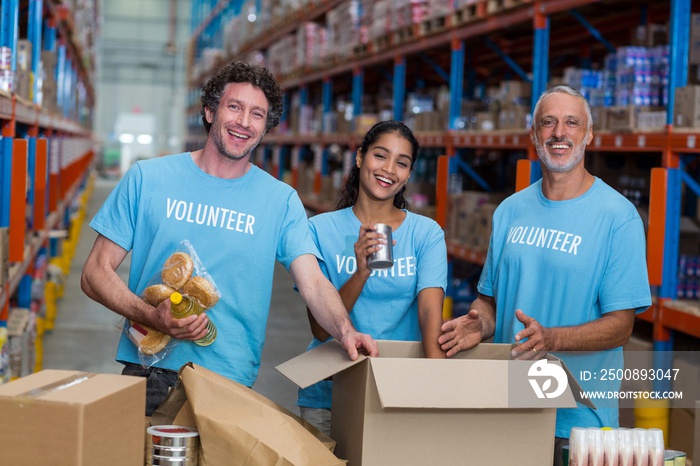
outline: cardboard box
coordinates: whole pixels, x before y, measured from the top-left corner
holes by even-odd
[[[697,462],[700,458],[700,400],[697,400],[695,404],[694,415],[694,424],[693,447],[692,454],[689,454],[689,457]]]
[[[475,129],[478,130],[490,131],[498,129],[498,114],[495,112],[476,112],[476,125]]]
[[[103,464],[140,465],[144,464],[144,419],[146,387],[146,378],[106,374],[98,374],[75,371],[44,370],[0,386],[0,450],[3,464],[14,465],[37,464],[75,466],[83,466]]]
[[[695,37],[690,37],[689,42],[689,55],[688,59],[690,64],[700,64],[700,36],[693,36]]]
[[[676,89],[675,96],[674,125],[681,127],[700,128],[700,85],[691,85]]]
[[[685,452],[690,459],[693,459],[693,442],[695,426],[695,409],[674,408],[670,410],[669,434],[668,443],[669,449],[681,451]]]
[[[645,47],[651,47],[668,44],[668,37],[667,26],[664,24],[647,24],[645,25],[638,25],[632,29],[631,41],[631,45]]]
[[[35,360],[36,318],[27,308],[10,308],[7,324],[7,332],[9,339],[9,361],[10,379],[16,379],[30,374],[34,370]]]
[[[591,111],[593,123],[592,130],[603,130],[607,129],[607,107],[591,107]]]
[[[629,105],[627,106],[607,107],[607,129],[614,131],[631,131],[639,128],[639,116],[640,112],[651,112],[663,109],[655,107]]]
[[[351,362],[339,342],[331,341],[280,365],[277,369],[302,388],[331,376],[334,381],[331,436],[337,442],[336,454],[354,466],[456,464],[468,459],[468,464],[521,464],[525,457],[528,464],[552,464],[556,407],[572,407],[576,405],[573,393],[578,393],[578,385],[556,358],[548,356],[547,369],[556,364],[559,375],[570,380],[565,389],[550,378],[563,392],[556,398],[538,399],[528,380],[535,376],[531,371],[540,361],[509,361],[511,345],[483,343],[448,360],[424,359],[421,342],[378,341],[380,357],[375,358],[361,357]]]

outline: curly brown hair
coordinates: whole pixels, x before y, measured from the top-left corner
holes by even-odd
[[[248,83],[262,91],[265,95],[269,105],[269,109],[266,122],[266,133],[279,124],[283,109],[283,92],[278,82],[269,70],[262,66],[236,61],[219,68],[203,87],[201,97],[202,108],[201,113],[205,130],[208,134],[211,127],[205,116],[205,109],[207,108],[214,112],[217,110],[226,85],[230,83]]]

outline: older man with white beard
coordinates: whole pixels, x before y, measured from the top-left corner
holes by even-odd
[[[536,148],[542,168],[542,179],[504,200],[494,213],[492,234],[485,264],[477,287],[479,293],[468,314],[444,323],[439,341],[448,357],[475,346],[481,341],[493,336],[496,343],[514,343],[513,357],[532,358],[542,352],[587,352],[582,355],[560,354],[575,376],[584,370],[623,367],[622,347],[632,332],[635,313],[642,312],[651,305],[646,263],[644,227],[636,209],[626,198],[587,171],[584,164],[585,148],[593,139],[590,105],[579,92],[566,86],[558,86],[543,92],[535,106],[530,136]],[[561,447],[566,444],[572,427],[618,427],[619,421],[617,400],[599,404],[597,411],[584,407],[558,410],[557,417],[554,465],[561,464]],[[579,381],[584,390],[596,387],[585,381]],[[619,390],[619,381],[606,389]]]

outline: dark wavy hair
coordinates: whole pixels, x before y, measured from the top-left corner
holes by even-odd
[[[265,95],[269,105],[269,109],[266,121],[266,133],[279,124],[283,109],[283,91],[274,76],[265,67],[237,61],[220,68],[216,72],[203,87],[201,95],[202,110],[201,111],[202,119],[207,135],[212,125],[206,120],[205,107],[214,112],[217,110],[226,85],[230,83],[248,83],[261,90]]]
[[[404,123],[394,120],[387,120],[376,123],[365,135],[359,150],[361,156],[363,160],[367,153],[370,146],[374,144],[382,135],[394,132],[409,142],[412,146],[411,163],[410,169],[413,170],[420,146],[412,131]],[[360,182],[360,170],[354,163],[348,174],[346,182],[341,193],[340,198],[336,206],[337,210],[352,206],[356,203],[358,195]],[[405,185],[395,196],[393,202],[394,206],[400,209],[404,209],[408,207],[408,202],[404,197]]]

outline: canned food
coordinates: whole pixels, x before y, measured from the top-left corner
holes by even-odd
[[[163,457],[152,455],[147,459],[146,464],[148,466],[198,466],[198,457],[182,458],[177,458]]]
[[[168,425],[160,425],[147,428],[147,457],[146,464],[150,466],[159,466],[163,465],[174,466],[197,466],[198,462],[199,448],[199,435],[196,429],[184,426]]]
[[[13,92],[14,88],[14,73],[9,70],[0,70],[0,90],[7,92]]]
[[[385,269],[393,267],[393,250],[392,229],[390,225],[380,223],[375,225],[377,232],[382,234],[385,236],[386,242],[379,245],[380,249],[369,255],[368,260],[368,265],[370,269]]]
[[[197,446],[191,447],[173,447],[157,445],[153,445],[150,449],[154,456],[169,457],[190,457],[198,455],[198,450]]]
[[[6,70],[11,71],[12,67],[12,50],[10,47],[2,46],[0,49],[0,70]]]
[[[149,447],[154,446],[189,447],[198,446],[199,442],[199,435],[196,429],[184,426],[170,425],[161,425],[157,426],[152,426],[147,429],[148,434],[147,439]]]

